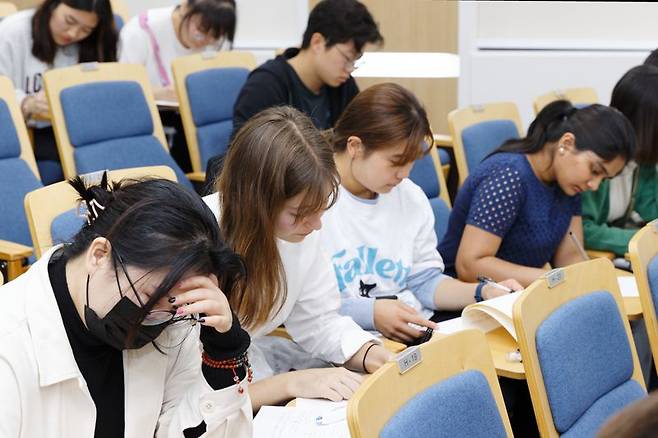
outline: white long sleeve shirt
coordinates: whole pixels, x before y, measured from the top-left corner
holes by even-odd
[[[350,358],[366,343],[370,341],[378,342],[374,336],[361,328],[349,317],[339,315],[340,297],[335,276],[331,268],[331,264],[321,247],[319,233],[313,232],[298,244],[277,239],[277,246],[283,265],[287,287],[287,296],[282,308],[265,323],[249,332],[256,347],[259,338],[268,334],[282,324],[295,342],[311,356],[329,362],[342,364]],[[218,193],[203,197],[206,203],[219,218],[219,208]],[[260,349],[250,347],[249,354],[251,363],[257,363],[262,353]],[[255,375],[256,379],[264,377]]]
[[[0,436],[4,438],[33,438],[90,437],[94,434],[96,413],[95,406],[72,352],[49,278],[47,266],[55,247],[35,263],[24,275],[0,288],[4,309],[0,324]],[[251,437],[252,408],[247,390],[240,395],[235,385],[216,392],[206,383],[201,371],[201,354],[198,325],[177,350],[167,350],[167,354],[162,354],[150,344],[140,349],[123,351],[125,393],[125,438],[155,437],[160,438],[182,437],[185,429],[195,427],[204,420],[208,429],[203,437]],[[168,328],[161,336],[168,336]]]
[[[72,44],[57,50],[53,64],[47,64],[32,55],[32,26],[31,22],[35,9],[29,9],[13,14],[0,21],[0,74],[9,77],[12,81],[16,90],[16,95],[19,105],[27,95],[38,93],[44,89],[42,77],[45,72],[52,69],[71,66],[77,64],[79,59],[79,48],[77,44]]]

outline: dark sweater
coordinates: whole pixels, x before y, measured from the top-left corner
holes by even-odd
[[[287,61],[300,53],[298,48],[289,48],[281,55],[265,63],[251,72],[236,101],[233,113],[233,130],[231,138],[249,118],[263,110],[274,106],[289,105],[303,111],[305,107],[304,97],[304,91],[296,87],[299,80],[295,71]],[[325,86],[329,105],[329,126],[315,126],[321,129],[332,127],[351,100],[358,94],[359,90],[355,80],[351,76],[348,80],[338,87]],[[211,158],[208,162],[206,173],[206,179],[207,187],[211,186],[222,165],[222,160],[220,156]]]

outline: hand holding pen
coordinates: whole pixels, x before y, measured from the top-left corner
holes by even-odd
[[[498,283],[488,277],[480,275],[477,278],[479,282],[485,283],[485,285],[482,289],[482,296],[485,300],[511,293],[517,291],[523,290],[523,286],[517,281],[513,279],[507,279]]]

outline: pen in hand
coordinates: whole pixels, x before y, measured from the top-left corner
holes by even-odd
[[[590,259],[581,243],[572,231],[569,231],[568,233],[571,240],[573,242],[584,261],[590,260]]]
[[[510,288],[495,282],[492,279],[485,276],[480,275],[477,277],[477,281],[486,283],[486,284],[503,291],[510,293],[515,292]]]

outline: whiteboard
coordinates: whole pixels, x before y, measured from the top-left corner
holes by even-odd
[[[593,50],[650,50],[658,46],[658,3],[638,2],[570,2],[546,1],[534,2],[478,2],[477,7],[477,45],[478,49]]]

